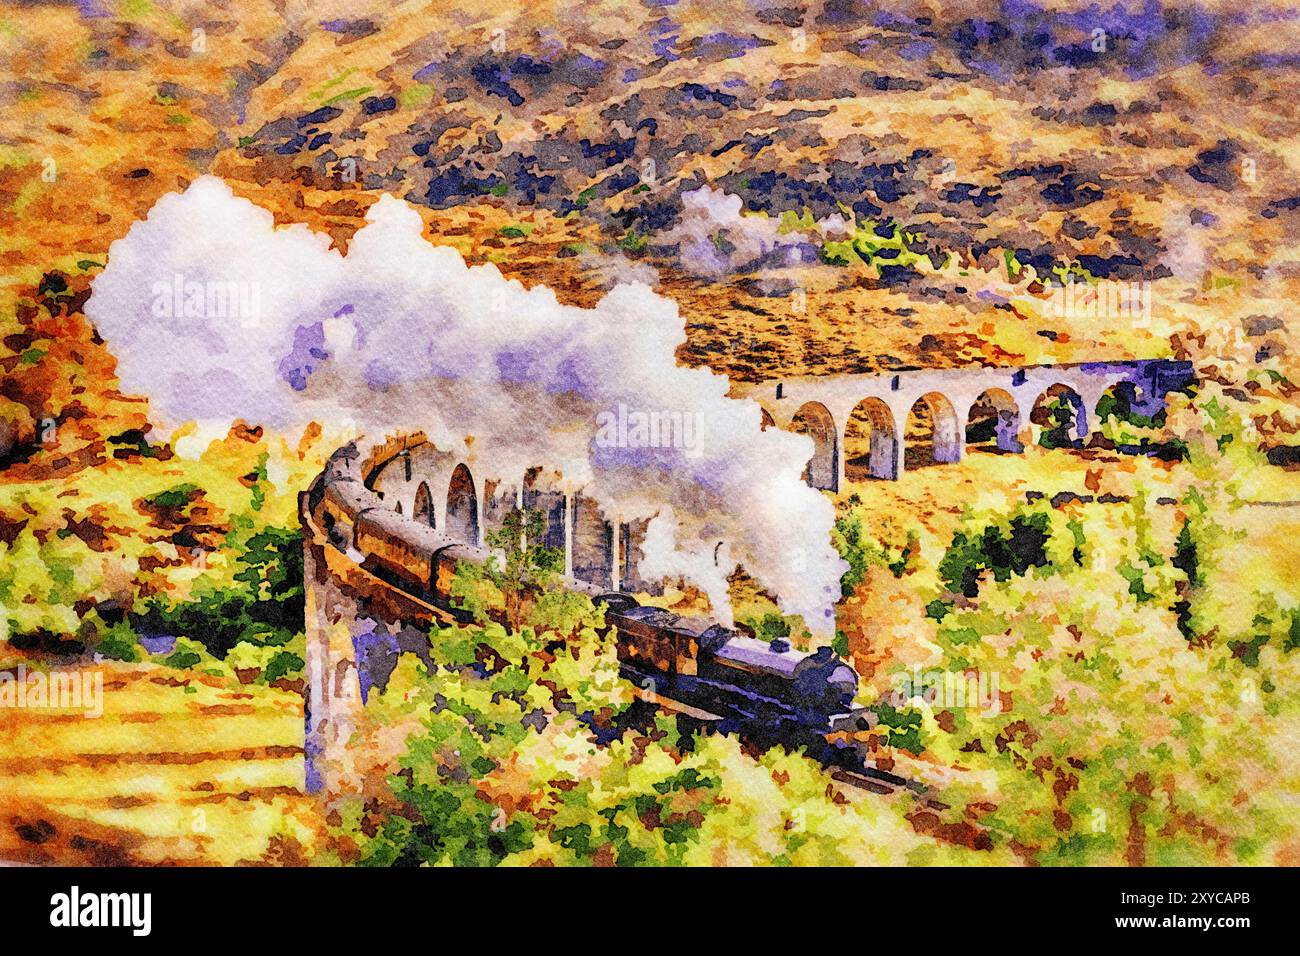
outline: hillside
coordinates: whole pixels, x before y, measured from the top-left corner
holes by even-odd
[[[1084,4],[911,4],[888,13],[860,4],[537,4],[510,14],[489,3],[459,4],[453,13],[424,5],[239,4],[239,10],[138,2],[101,6],[102,17],[47,5],[8,11],[4,22],[13,78],[5,89],[0,194],[7,247],[1,251],[12,291],[54,267],[93,272],[115,239],[163,193],[213,171],[287,220],[308,222],[345,243],[378,193],[393,192],[425,207],[430,235],[585,304],[618,278],[656,278],[687,314],[691,335],[682,357],[741,375],[1014,360],[1046,361],[1167,352],[1170,330],[1245,323],[1266,352],[1285,348],[1296,257],[1294,16],[1285,10],[1223,4],[1101,13]],[[1153,320],[1138,329],[1127,315],[1068,321],[1008,297],[1008,280],[1035,295],[1030,278],[1073,267],[1075,275],[1152,282]],[[886,251],[824,266],[826,236],[809,227],[776,233],[780,216],[805,214],[804,225],[848,214],[872,236],[911,235],[903,261]],[[706,185],[740,198],[745,216],[715,202],[684,225],[682,195]]]

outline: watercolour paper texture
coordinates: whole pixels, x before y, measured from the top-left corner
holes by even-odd
[[[518,4],[90,1],[0,7],[0,861],[89,865],[1281,866],[1299,864],[1300,496],[1300,205],[1296,115],[1300,14],[1283,4],[610,0]]]

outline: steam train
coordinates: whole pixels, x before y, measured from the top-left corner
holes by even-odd
[[[571,578],[564,580],[565,588],[587,594],[605,609],[605,623],[616,629],[616,645],[622,673],[652,702],[672,703],[722,732],[737,732],[759,745],[804,746],[824,760],[845,766],[856,765],[857,757],[837,751],[846,745],[831,742],[827,735],[874,727],[874,714],[854,702],[858,687],[857,673],[826,647],[812,653],[796,651],[783,641],[765,642],[705,619],[686,617],[658,607],[641,606],[634,597]],[[465,614],[450,603],[452,579],[459,562],[485,563],[489,551],[459,542],[379,505],[363,483],[345,472],[331,474],[327,468],[315,513],[330,543],[380,579],[458,618]]]

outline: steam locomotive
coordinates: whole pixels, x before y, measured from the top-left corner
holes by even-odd
[[[587,594],[605,609],[605,623],[617,630],[616,645],[622,672],[650,701],[674,701],[723,732],[739,732],[759,745],[805,746],[827,760],[842,764],[826,737],[837,732],[870,729],[876,715],[856,704],[857,674],[827,647],[811,653],[794,650],[784,641],[765,642],[705,619],[686,617],[658,607],[641,606],[633,596],[570,578],[564,581],[565,588]],[[489,551],[462,543],[375,503],[375,496],[347,469],[330,464],[318,488],[316,514],[322,529],[332,544],[377,577],[453,616],[464,617],[450,602],[452,579],[459,562],[485,563]]]

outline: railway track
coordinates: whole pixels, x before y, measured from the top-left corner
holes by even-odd
[[[936,809],[947,809],[944,805],[935,800],[931,788],[924,784],[878,768],[865,765],[859,769],[851,770],[822,763],[832,780],[854,790],[881,795],[913,795]],[[645,689],[635,679],[641,672],[623,675],[629,677],[635,698],[668,713],[684,716],[705,726],[724,722],[723,717],[682,701]],[[752,742],[742,729],[739,736],[747,742]]]
[[[929,789],[922,784],[875,768],[865,768],[861,771],[833,770],[830,774],[832,779],[847,786],[877,794],[892,795],[911,793],[924,797],[929,796]]]

